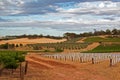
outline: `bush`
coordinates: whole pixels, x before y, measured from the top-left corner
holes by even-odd
[[[44,52],[50,52],[50,50],[44,50]]]
[[[23,62],[24,60],[25,62],[25,55],[26,53],[25,52],[13,51],[0,51],[0,64],[4,65],[2,66],[8,69],[16,69],[18,67],[19,63]]]
[[[57,52],[63,52],[65,50],[59,49],[54,50]]]

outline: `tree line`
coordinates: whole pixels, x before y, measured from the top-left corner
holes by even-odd
[[[14,44],[4,43],[6,44],[1,44],[0,47],[0,49],[13,49],[17,47],[22,47],[24,45],[22,44]]]
[[[94,32],[86,32],[78,34],[74,33],[68,33],[70,32],[64,33],[64,35],[63,36],[69,40],[74,38],[83,37],[95,36],[106,35],[111,35],[115,36],[120,37],[120,30],[118,29],[114,29],[112,30],[108,29],[104,31],[102,30],[98,31],[95,29],[94,28]]]
[[[18,35],[11,36],[7,36],[4,38],[0,39],[1,40],[6,40],[18,38],[27,38],[31,39],[40,38],[45,38],[58,39],[66,38],[69,39],[81,37],[86,37],[93,36],[106,35],[120,35],[120,29],[114,29],[112,30],[108,29],[104,31],[105,30],[96,31],[98,30],[94,29],[94,32],[86,32],[78,34],[74,33],[72,33],[68,32],[63,34],[63,36],[53,36],[47,35],[45,36],[41,34],[40,35],[36,34],[32,35],[25,35],[27,34],[16,36]]]
[[[30,35],[24,34],[22,35],[16,35],[10,36],[6,36],[2,38],[0,38],[0,41],[4,40],[8,40],[21,38],[27,38],[31,39],[42,38],[47,38],[56,39],[60,39],[64,38],[60,36],[56,36],[46,35],[47,36],[40,34],[41,35],[36,34]]]

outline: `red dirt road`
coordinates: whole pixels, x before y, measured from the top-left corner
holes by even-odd
[[[104,68],[108,68],[108,63],[106,66],[106,63],[99,63],[103,66],[99,66],[99,64],[96,64],[94,65],[90,63],[85,63],[73,62],[75,63],[68,61],[70,62],[61,61],[50,59],[44,58],[39,55],[33,54],[31,54],[26,57],[26,58],[29,62],[28,72],[26,76],[25,75],[25,80],[113,80],[112,78],[108,77],[109,75],[110,74],[106,75],[107,73],[108,72],[104,73]],[[101,69],[98,68],[102,67],[101,68]]]

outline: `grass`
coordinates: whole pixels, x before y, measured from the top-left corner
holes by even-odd
[[[118,44],[113,44],[111,45],[101,45],[97,47],[92,50],[86,51],[83,53],[102,53],[115,52],[120,52],[120,45]]]
[[[89,37],[83,41],[88,42],[120,42],[120,38],[107,38],[95,37]]]
[[[10,54],[14,53],[27,54],[27,51],[21,51],[9,50],[0,50],[0,54],[3,53],[12,53]]]

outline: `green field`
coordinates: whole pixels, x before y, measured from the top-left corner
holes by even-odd
[[[120,42],[120,38],[107,38],[95,37],[89,37],[83,41],[88,42]]]
[[[92,50],[88,51],[83,52],[85,53],[102,53],[115,52],[120,52],[120,45],[118,44],[114,44],[110,45],[101,45],[97,47]]]

